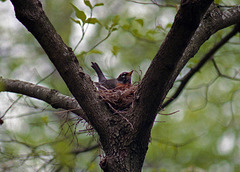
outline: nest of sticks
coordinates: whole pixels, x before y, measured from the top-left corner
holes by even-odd
[[[113,89],[98,89],[100,97],[107,103],[109,107],[113,112],[120,113],[124,113],[128,111],[132,105],[133,102],[135,97],[135,94],[137,90],[137,85],[131,85],[130,87],[126,88],[117,87]]]

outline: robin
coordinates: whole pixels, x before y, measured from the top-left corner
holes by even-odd
[[[97,73],[99,82],[95,84],[99,87],[100,86],[102,86],[108,89],[113,89],[117,87],[122,88],[128,88],[131,84],[131,76],[133,72],[133,70],[129,72],[124,72],[120,74],[117,78],[118,79],[107,79],[104,75],[102,71],[98,65],[98,64],[94,62],[93,61],[91,66],[96,72]]]

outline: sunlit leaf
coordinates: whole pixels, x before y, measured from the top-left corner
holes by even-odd
[[[121,49],[117,46],[113,46],[112,48],[112,52],[115,57],[119,52],[119,49]]]
[[[0,82],[0,87],[0,91],[4,91],[5,89],[5,84],[2,82]],[[2,77],[0,77],[0,81],[1,81]]]
[[[103,6],[105,4],[103,3],[98,3],[94,5],[94,7]]]
[[[92,50],[87,53],[90,54],[103,54],[103,52],[99,50],[95,49]]]
[[[136,29],[132,30],[132,33],[136,34],[134,35],[139,35],[139,31]]]
[[[172,27],[172,23],[170,23],[166,25],[166,28],[171,28]]]
[[[121,16],[118,15],[114,16],[114,17],[112,21],[114,25],[117,25],[119,23],[120,17]]]
[[[143,19],[136,19],[135,21],[141,25],[142,27],[144,24],[144,23]]]
[[[89,0],[84,0],[85,5],[89,7],[91,10],[93,7],[90,2]]]
[[[101,24],[98,19],[94,18],[89,18],[84,22],[87,23],[92,24],[96,24],[97,23],[101,25]]]
[[[118,28],[117,27],[113,27],[115,28],[112,28],[111,32],[112,30],[112,32],[118,30]]]
[[[164,29],[161,25],[157,25],[156,28],[160,30],[164,30]]]
[[[74,20],[76,19],[71,18],[72,21],[76,23],[81,25],[81,22],[78,20]]]
[[[75,11],[76,15],[76,17],[80,19],[83,23],[85,23],[86,17],[86,13],[85,15],[84,11],[79,10],[75,5],[71,4],[73,7]]]
[[[130,25],[126,24],[121,27],[125,30],[129,30],[130,29]]]
[[[151,30],[153,29],[149,30],[148,30],[146,34],[154,34],[159,33],[155,30]]]

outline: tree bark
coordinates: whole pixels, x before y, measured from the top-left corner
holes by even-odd
[[[79,105],[77,101],[73,98],[62,94],[56,90],[44,87],[34,84],[27,82],[17,80],[5,79],[4,79],[0,77],[0,86],[4,87],[0,91],[6,91],[10,92],[17,93],[31,97],[44,101],[52,106],[52,107],[57,109],[60,108],[71,111],[88,122],[88,119],[85,113]]]

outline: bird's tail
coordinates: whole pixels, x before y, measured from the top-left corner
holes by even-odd
[[[90,63],[92,63],[91,67],[95,70],[98,76],[99,82],[103,82],[103,81],[107,80],[102,71],[97,63],[93,62]]]

